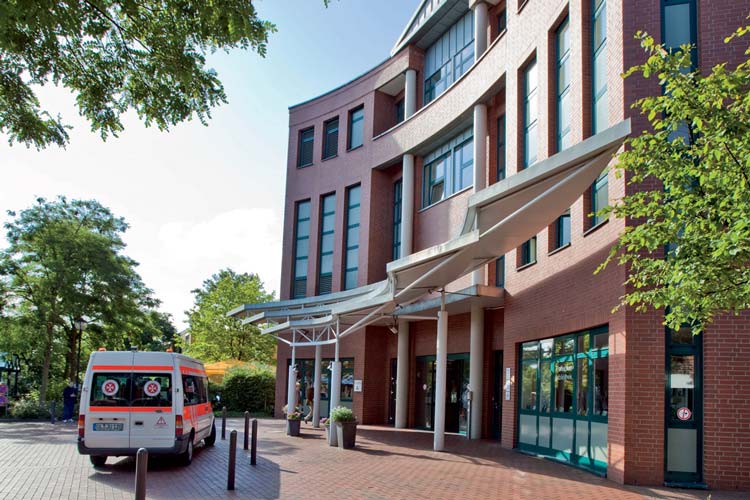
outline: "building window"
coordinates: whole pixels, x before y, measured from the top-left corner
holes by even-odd
[[[537,160],[538,141],[537,137],[538,133],[537,127],[538,117],[538,89],[537,91],[538,80],[536,60],[532,60],[527,66],[523,73],[523,106],[522,110],[523,116],[523,156],[522,167],[526,168],[534,164]]]
[[[364,128],[364,107],[360,105],[360,107],[349,112],[349,125],[348,148],[350,150],[358,147],[363,144]]]
[[[453,166],[454,170],[453,177],[453,192],[457,192],[465,188],[472,186],[473,182],[473,140],[468,140],[455,149],[453,157]]]
[[[455,81],[469,69],[474,62],[474,28],[473,11],[469,10],[465,15],[445,31],[443,35],[426,50],[424,72],[426,76],[424,84],[424,104],[426,105],[441,94]]]
[[[300,167],[310,166],[313,162],[314,127],[310,127],[299,132],[299,138],[298,159],[297,166]]]
[[[569,209],[558,218],[555,224],[555,249],[561,248],[571,243],[571,228],[570,209]]]
[[[333,259],[334,247],[335,211],[335,194],[330,194],[322,197],[321,208],[320,242],[319,251],[318,295],[322,295],[330,293],[332,289]]]
[[[495,283],[496,287],[504,288],[505,282],[505,256],[502,256],[496,259],[495,266]]]
[[[607,69],[606,44],[607,40],[606,23],[606,0],[592,0],[593,4],[592,34],[593,44],[593,60],[592,83],[593,100],[592,105],[592,131],[595,135],[608,127],[607,84]]]
[[[691,45],[691,56],[693,68],[697,67],[697,36],[696,15],[696,4],[695,0],[662,0],[662,38],[664,46],[672,51],[678,49],[683,45]]]
[[[570,48],[570,36],[568,19],[566,18],[557,30],[555,38],[556,42],[556,55],[557,59],[556,68],[557,110],[557,135],[556,146],[558,152],[563,150],[570,146],[572,141],[571,132],[571,102],[572,98],[571,89]]]
[[[294,278],[292,290],[292,298],[301,298],[306,296],[307,275],[309,247],[310,225],[311,205],[309,200],[297,202],[296,209],[296,214],[294,258]]]
[[[395,106],[396,124],[403,122],[405,118],[405,101],[406,100],[402,99],[397,102],[396,102]]]
[[[453,79],[454,81],[467,72],[469,68],[473,65],[475,57],[474,50],[474,41],[472,40],[469,44],[462,49],[454,58],[454,75]]]
[[[591,187],[591,210],[592,214],[590,227],[594,227],[605,221],[605,217],[597,214],[597,212],[608,205],[608,171],[606,170],[600,174],[600,175]]]
[[[522,267],[536,262],[537,254],[537,240],[536,235],[522,244],[520,248],[519,255],[518,267]]]
[[[560,337],[524,343],[520,345],[519,416],[519,449],[561,458],[581,467],[599,472],[607,471],[608,389],[608,330],[606,326]]]
[[[473,130],[469,128],[463,132],[424,157],[422,208],[427,207],[444,199],[453,194],[473,185],[473,140],[472,136]]]
[[[324,123],[324,134],[323,155],[323,159],[326,159],[337,156],[338,150],[339,122],[338,117]]]
[[[498,34],[502,34],[506,31],[507,27],[507,12],[504,7],[497,16],[497,20]]]
[[[296,358],[297,376],[300,384],[298,404],[303,407],[303,413],[306,414],[313,410],[307,405],[305,396],[308,391],[314,387],[315,367],[315,360],[311,358]],[[354,358],[340,358],[341,366],[340,406],[352,407],[354,376]],[[330,358],[323,358],[320,389],[320,418],[327,418],[330,413],[330,398],[332,374],[331,369],[334,360]],[[291,363],[291,359],[287,358],[287,368]]]
[[[359,245],[360,229],[360,205],[361,187],[359,185],[348,188],[347,195],[346,229],[344,287],[345,290],[356,288],[357,284],[358,274]]]
[[[394,183],[394,193],[393,216],[393,238],[392,259],[397,261],[401,256],[401,238],[402,216],[402,179],[400,179]]]
[[[496,154],[496,177],[497,181],[505,179],[506,175],[506,129],[505,114],[502,114],[497,120],[497,131]]]

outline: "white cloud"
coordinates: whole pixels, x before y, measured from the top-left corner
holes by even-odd
[[[193,297],[190,291],[201,286],[203,281],[223,268],[231,268],[237,272],[257,273],[264,283],[267,291],[276,291],[278,296],[280,274],[282,225],[279,216],[270,209],[262,208],[228,210],[204,221],[172,221],[157,227],[139,223],[133,225],[127,236],[128,246],[127,253],[140,262],[139,271],[145,282],[163,302],[161,309],[172,314],[178,328],[184,328],[184,311],[193,305]]]

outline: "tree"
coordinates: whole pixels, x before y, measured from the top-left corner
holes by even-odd
[[[75,375],[77,348],[81,333],[74,327],[74,319],[84,316],[93,324],[87,332],[89,336],[105,333],[110,337],[124,338],[132,334],[133,325],[143,321],[143,313],[158,304],[135,270],[137,263],[121,253],[125,246],[120,236],[128,227],[126,222],[95,201],[68,200],[63,196],[54,201],[39,198],[35,205],[18,213],[7,212],[14,219],[5,224],[9,245],[0,255],[0,276],[5,288],[6,315],[22,319],[28,336],[40,345],[41,368],[40,399],[44,402],[54,354],[62,351],[65,360],[64,377],[71,378]]]
[[[266,293],[263,283],[257,275],[244,273],[238,274],[230,269],[224,269],[203,282],[202,288],[193,290],[196,305],[187,312],[192,341],[187,351],[191,355],[209,361],[232,359],[265,363],[272,363],[276,341],[270,336],[261,335],[257,327],[250,325],[242,325],[241,321],[235,318],[225,316],[228,311],[241,304],[266,302],[273,299],[273,294]]]
[[[223,87],[214,70],[206,67],[206,55],[219,49],[250,48],[265,57],[269,34],[275,31],[275,25],[259,18],[251,0],[85,0],[9,0],[0,3],[0,132],[8,133],[10,143],[19,142],[39,149],[52,144],[63,146],[69,141],[67,127],[60,117],[41,109],[33,87],[50,83],[67,88],[74,93],[79,112],[104,139],[123,130],[121,116],[131,108],[147,126],[154,124],[161,130],[196,116],[205,125],[212,107],[227,101]]]
[[[697,334],[718,314],[724,312],[739,313],[750,305],[750,59],[731,69],[725,64],[716,65],[706,76],[691,69],[690,46],[670,53],[646,34],[638,34],[648,57],[645,63],[630,69],[625,76],[639,74],[646,78],[656,77],[663,90],[662,94],[638,100],[633,106],[648,118],[652,128],[627,141],[626,150],[619,156],[618,175],[626,175],[629,194],[604,212],[629,220],[628,225],[601,268],[613,261],[628,266],[627,291],[621,302],[643,312],[650,307],[666,309],[666,326],[675,329],[689,323]],[[724,41],[738,43],[750,30],[750,26],[739,29]]]

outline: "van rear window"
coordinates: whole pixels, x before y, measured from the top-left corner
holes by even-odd
[[[91,398],[90,402],[91,406],[130,406],[131,380],[131,373],[110,373],[95,373],[92,380],[91,394]]]
[[[92,380],[91,396],[90,405],[97,407],[105,406],[122,407],[134,406],[153,407],[172,407],[172,395],[171,374],[137,373],[118,373],[108,372],[106,373],[95,373]]]
[[[171,374],[144,374],[138,373],[133,375],[133,392],[131,406],[168,407],[172,407],[172,399]]]

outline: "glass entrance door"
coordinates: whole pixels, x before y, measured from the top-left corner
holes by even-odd
[[[693,336],[690,327],[683,327],[679,331],[667,333],[666,365],[667,378],[666,389],[665,481],[669,483],[701,483],[702,475],[702,336]]]
[[[468,428],[468,396],[469,368],[469,357],[468,353],[448,355],[446,371],[446,392],[445,431],[449,432],[465,434]],[[430,430],[434,430],[435,398],[435,383],[436,365],[435,356],[423,356],[416,359],[416,396],[415,427]]]

